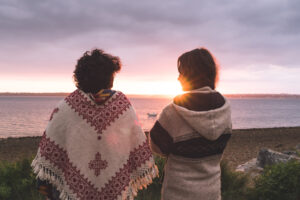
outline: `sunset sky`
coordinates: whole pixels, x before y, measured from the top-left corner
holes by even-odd
[[[71,0],[0,0],[0,92],[70,92],[75,89],[72,79],[72,73],[77,60],[86,51],[95,48],[99,48],[120,58],[123,64],[121,72],[116,76],[114,89],[120,90],[128,94],[174,94],[180,92],[180,87],[177,81],[177,58],[183,53],[198,47],[205,47],[210,50],[217,60],[220,66],[220,79],[217,89],[224,93],[283,93],[300,94],[300,1],[274,0],[224,0],[220,1],[180,0],[161,1],[157,0],[146,1],[138,0],[81,1]]]

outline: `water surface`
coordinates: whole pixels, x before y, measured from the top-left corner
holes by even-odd
[[[36,136],[42,135],[53,109],[64,97],[48,96],[0,96],[0,137]],[[248,98],[250,99],[243,98],[239,99],[231,98],[229,99],[232,110],[232,120],[234,129],[258,128],[275,127],[281,127],[300,126],[300,99],[294,98]],[[161,98],[131,98],[130,100],[134,107],[137,113],[144,130],[150,130],[156,119],[156,117],[148,117],[147,113],[155,113],[159,114],[163,108],[171,102],[171,99]]]

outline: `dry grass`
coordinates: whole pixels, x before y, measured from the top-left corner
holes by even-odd
[[[4,161],[13,162],[22,160],[25,158],[30,158],[36,154],[37,152],[38,145],[41,137],[23,137],[21,138],[14,138],[0,139],[0,161]]]

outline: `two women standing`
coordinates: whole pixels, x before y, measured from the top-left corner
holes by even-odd
[[[157,176],[157,171],[148,142],[137,120],[136,114],[126,96],[120,92],[111,90],[115,73],[120,70],[120,60],[100,50],[85,53],[78,61],[74,74],[77,90],[64,99],[53,112],[48,125],[41,141],[38,153],[32,165],[40,180],[42,186],[48,190],[44,191],[52,199],[56,198],[53,191],[59,194],[59,199],[133,199],[138,190],[150,184],[152,179]],[[174,98],[173,102],[164,109],[151,131],[150,136],[152,151],[167,157],[162,193],[162,199],[166,200],[187,199],[194,199],[217,200],[221,199],[220,190],[220,161],[223,151],[230,136],[231,130],[230,107],[226,99],[219,93],[214,90],[217,76],[217,69],[214,59],[206,49],[196,49],[182,55],[178,60],[179,80],[185,93]]]

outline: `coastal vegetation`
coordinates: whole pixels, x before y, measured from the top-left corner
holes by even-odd
[[[32,171],[30,164],[32,159],[25,158],[21,161],[11,163],[2,161],[0,164],[0,199],[3,200],[39,200],[46,199],[42,195],[38,193],[36,186],[35,176]]]
[[[288,150],[292,150],[300,142],[300,127],[295,127],[291,128],[277,128],[261,129],[233,130],[233,135],[225,150],[221,167],[222,171],[222,194],[223,200],[275,200],[279,199],[292,200],[299,200],[300,176],[300,164],[295,162],[290,162],[286,164],[275,165],[271,167],[267,167],[261,175],[255,178],[244,173],[233,171],[237,166],[257,157],[258,153],[261,148],[269,148],[281,152]],[[40,139],[40,137],[23,137],[19,138],[10,138],[0,139],[0,200],[17,200],[21,199],[39,200],[46,199],[38,193],[36,189],[35,176],[32,172],[30,165],[32,158],[36,153]],[[153,184],[149,185],[147,189],[139,191],[136,200],[153,200],[160,199],[160,192],[163,179],[163,168],[165,160],[156,156],[156,163],[160,171],[160,177],[153,180]]]
[[[287,163],[280,163],[272,166],[268,166],[259,177],[255,179],[255,183],[254,187],[250,189],[249,200],[300,200],[300,162],[296,161],[290,161]]]
[[[229,200],[296,200],[300,199],[300,163],[295,161],[291,161],[287,163],[280,163],[272,166],[266,167],[262,174],[255,178],[252,178],[247,174],[240,172],[236,172],[230,168],[226,162],[221,162],[221,182],[222,200]],[[32,159],[24,158],[23,160],[11,163],[5,162],[0,162],[0,200],[41,200],[46,199],[40,194],[39,194],[36,187],[35,176],[32,171],[30,164]],[[163,179],[163,170],[165,159],[156,156],[155,160],[159,170],[159,178],[155,178],[152,184],[146,189],[139,191],[138,196],[134,199],[139,200],[159,200],[162,181]]]

